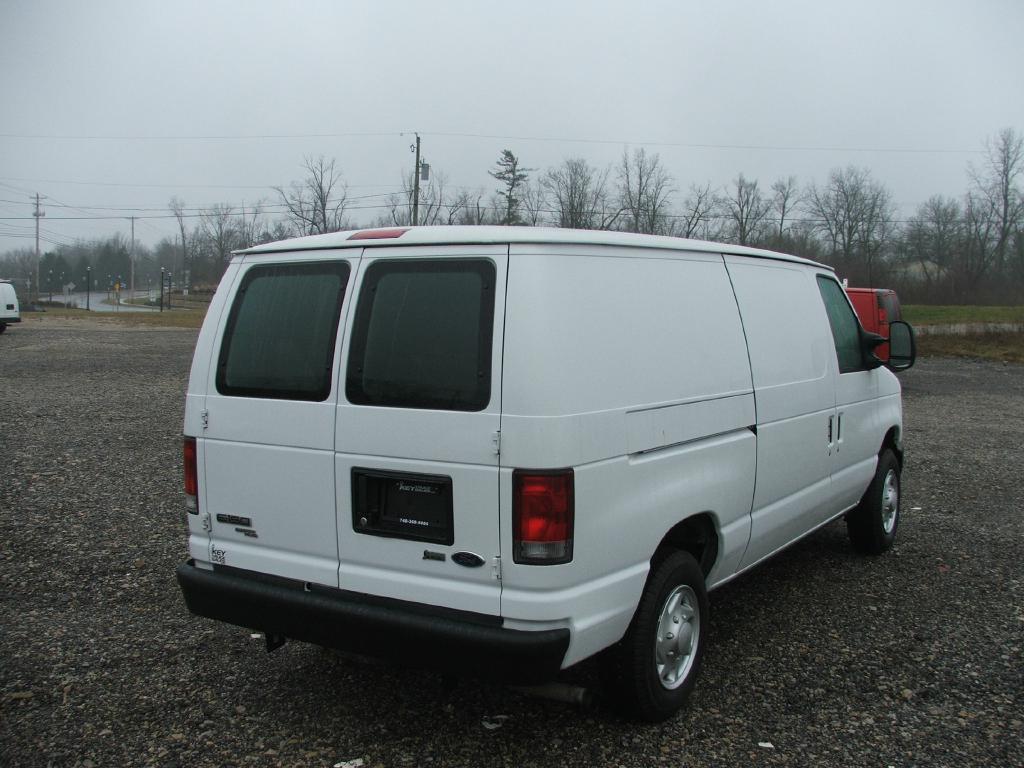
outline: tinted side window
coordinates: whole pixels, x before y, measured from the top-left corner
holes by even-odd
[[[331,372],[339,318],[350,269],[346,261],[254,266],[245,273],[231,308],[219,356],[216,384],[218,392],[225,395],[317,401],[326,400],[331,388]]]
[[[817,282],[828,316],[837,353],[840,373],[845,373],[864,369],[860,340],[859,323],[842,289],[837,282],[826,277],[818,276]]]
[[[492,262],[480,260],[397,260],[376,262],[366,270],[355,315],[346,382],[346,396],[351,403],[394,407],[473,411],[483,410],[490,400],[495,268]]]

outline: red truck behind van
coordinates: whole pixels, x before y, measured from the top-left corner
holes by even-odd
[[[845,289],[865,330],[889,338],[889,322],[901,320],[901,310],[898,296],[893,290],[877,288],[857,288],[847,286]],[[876,348],[875,353],[882,361],[889,361],[889,346],[886,342]]]

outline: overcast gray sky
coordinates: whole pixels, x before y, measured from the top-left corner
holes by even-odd
[[[851,164],[868,167],[907,213],[934,193],[959,196],[966,188],[966,166],[988,138],[1004,127],[1024,128],[1024,3],[1019,0],[659,2],[524,0],[514,2],[256,2],[0,0],[0,251],[33,245],[30,193],[46,195],[43,246],[128,231],[129,208],[160,209],[176,194],[191,207],[275,198],[271,187],[301,178],[303,155],[336,157],[354,197],[394,192],[412,161],[409,130],[422,133],[424,158],[457,186],[494,188],[487,173],[503,148],[511,148],[526,166],[543,170],[572,155],[601,167],[616,161],[626,145],[659,153],[682,195],[691,183],[727,184],[741,172],[767,186],[779,176],[822,181],[832,167]],[[135,234],[148,245],[174,233],[173,219],[141,218]],[[379,209],[352,210],[356,221],[371,222]],[[352,205],[379,206],[381,197],[366,197]],[[140,217],[166,216],[166,210],[135,211]],[[108,216],[101,220],[72,220],[73,216]]]

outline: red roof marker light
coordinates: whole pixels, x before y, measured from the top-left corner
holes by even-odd
[[[409,231],[409,228],[393,228],[389,229],[381,229],[365,230],[354,233],[347,238],[349,240],[362,240],[393,239],[402,236],[405,232]]]

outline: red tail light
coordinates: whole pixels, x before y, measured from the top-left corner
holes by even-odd
[[[185,437],[183,443],[183,459],[184,481],[187,511],[192,514],[198,514],[198,483],[196,441],[195,437]]]
[[[574,475],[572,469],[550,471],[518,470],[513,471],[513,558],[515,563],[532,564],[558,564],[570,562],[572,558],[574,519]]]

